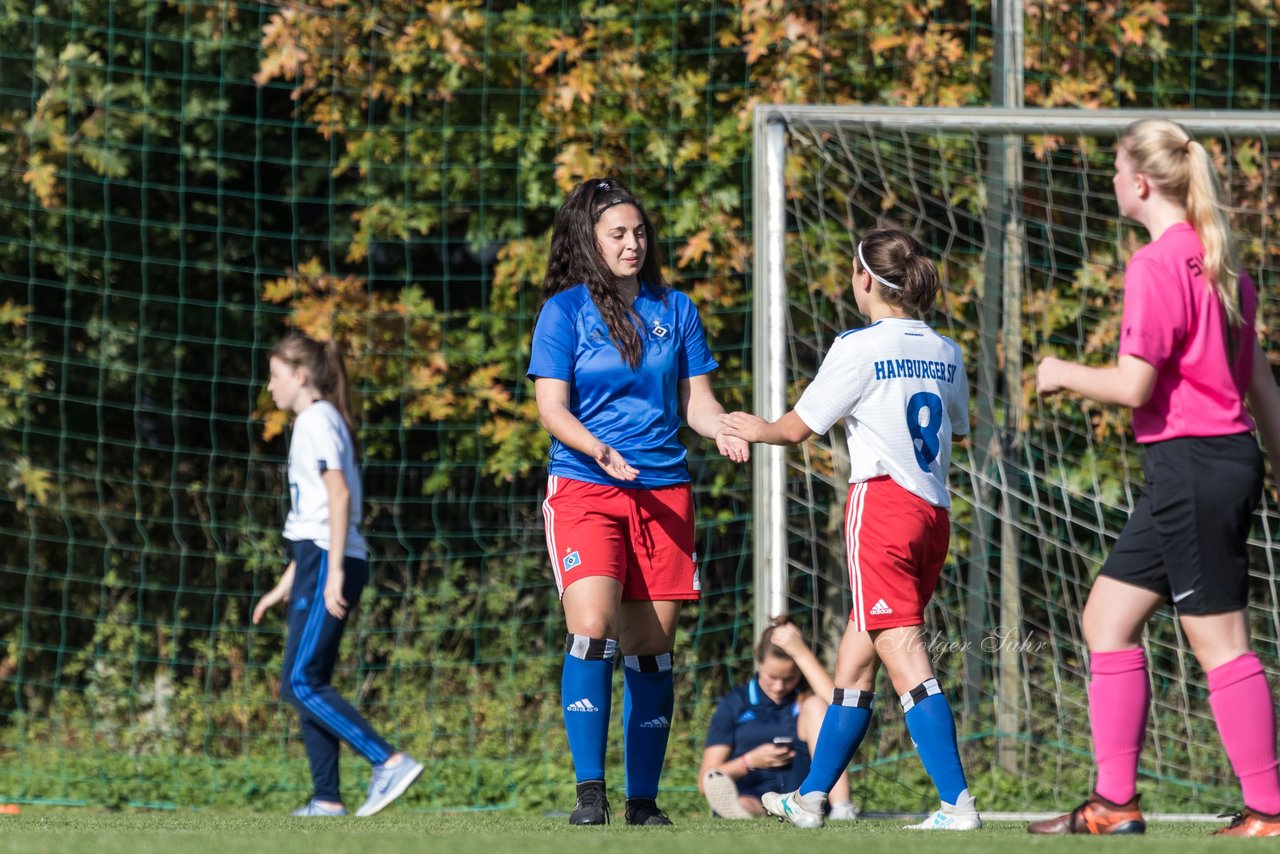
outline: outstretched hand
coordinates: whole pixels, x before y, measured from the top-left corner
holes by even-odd
[[[715,436],[717,448],[722,455],[732,461],[739,463],[747,462],[750,458],[750,445],[746,440],[729,434],[726,430],[722,429]]]
[[[1070,363],[1055,357],[1046,357],[1037,365],[1036,378],[1036,390],[1038,394],[1045,395],[1054,393],[1063,390],[1062,368]]]
[[[741,411],[736,411],[731,413],[720,414],[719,419],[723,426],[720,435],[724,435],[737,438],[749,443],[763,441],[764,432],[770,422],[749,413]]]
[[[628,464],[622,456],[614,449],[602,443],[596,447],[592,457],[602,469],[613,478],[624,481],[633,481],[639,475],[639,471]]]

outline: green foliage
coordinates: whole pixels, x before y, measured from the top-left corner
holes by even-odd
[[[273,812],[298,804],[307,781],[291,713],[278,702],[281,615],[251,628],[246,615],[278,576],[285,420],[264,395],[267,347],[291,325],[345,342],[365,452],[365,487],[375,580],[352,627],[336,681],[399,741],[431,761],[431,781],[414,789],[414,806],[562,808],[572,787],[555,698],[563,628],[543,552],[539,501],[547,441],[524,376],[552,214],[569,186],[591,175],[619,175],[651,206],[670,278],[699,304],[721,367],[716,390],[732,406],[749,403],[750,109],[760,102],[980,104],[988,98],[991,46],[987,6],[948,0],[601,4],[317,0],[305,5],[170,0],[166,3],[9,0],[0,10],[4,79],[0,93],[0,369],[0,677],[0,795],[116,805],[244,806]],[[1036,105],[1272,108],[1269,48],[1278,23],[1272,4],[1254,0],[1228,16],[1176,15],[1162,2],[1028,5],[1027,102]],[[702,730],[719,693],[750,670],[749,477],[691,440],[707,598],[685,618],[678,687],[682,714],[667,777],[689,810]],[[1063,292],[1028,294],[1047,306],[1037,344],[1051,351],[1107,288],[1102,257]],[[975,213],[986,204],[978,170],[959,150],[943,150],[935,179],[947,204]],[[926,787],[909,761],[870,771],[877,804],[918,806]],[[831,238],[809,285],[837,321],[852,310],[838,300],[849,250]],[[996,804],[1042,803],[1065,792],[991,778]],[[1112,501],[1120,484],[1113,460],[1069,480]],[[949,310],[965,311],[978,282],[961,274]],[[1266,153],[1242,148],[1231,154],[1247,174]],[[1249,198],[1254,216],[1270,217],[1280,199]],[[363,778],[355,762],[343,767],[349,788]],[[881,752],[905,750],[897,728]],[[913,189],[885,187],[885,206]],[[1104,420],[1087,423],[1102,436],[1119,425]],[[1062,767],[1063,790],[1079,781]]]

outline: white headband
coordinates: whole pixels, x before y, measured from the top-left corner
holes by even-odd
[[[863,270],[867,272],[871,277],[883,286],[896,290],[902,290],[902,286],[889,281],[885,279],[870,269],[867,264],[863,255],[861,240],[857,246],[857,255]]]

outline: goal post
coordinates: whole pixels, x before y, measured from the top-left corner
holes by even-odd
[[[973,433],[955,454],[952,552],[924,637],[964,712],[969,736],[994,748],[991,761],[1006,771],[1035,767],[1061,781],[1065,770],[1088,766],[1085,648],[1077,624],[1088,586],[1141,489],[1140,457],[1124,412],[1066,397],[1043,400],[1034,395],[1034,365],[1049,353],[1097,364],[1114,362],[1124,262],[1147,237],[1117,212],[1111,185],[1113,147],[1125,127],[1145,117],[1173,118],[1208,146],[1223,182],[1246,267],[1267,291],[1280,277],[1280,115],[1256,111],[1171,111],[763,105],[754,114],[753,396],[756,413],[773,420],[793,405],[837,333],[863,324],[846,292],[855,237],[880,222],[890,220],[916,233],[938,261],[944,285],[933,326],[962,344],[970,374]],[[849,613],[841,524],[848,469],[842,429],[796,449],[762,447],[754,462],[754,567],[757,634],[772,616],[805,613],[823,643],[834,645]],[[1175,623],[1165,611],[1148,630],[1156,697],[1152,720],[1155,749],[1141,770],[1159,781],[1170,810],[1225,768],[1200,687],[1180,677],[1196,665]],[[1275,668],[1280,580],[1268,544],[1277,519],[1268,503],[1250,551],[1255,593],[1250,615],[1263,659]]]
[[[785,119],[770,120],[766,110],[756,109],[753,145],[754,222],[763,224],[763,233],[756,236],[755,245],[752,328],[753,332],[753,393],[754,413],[773,421],[787,412],[785,394],[787,378],[786,348],[785,227]],[[759,636],[772,618],[786,614],[786,536],[783,527],[756,523],[754,527],[755,638]],[[766,445],[756,451],[753,476],[754,520],[785,518],[785,456],[783,447]]]

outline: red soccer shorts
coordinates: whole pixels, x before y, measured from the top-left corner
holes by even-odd
[[[923,609],[935,590],[949,546],[949,516],[946,508],[934,507],[885,476],[851,484],[846,511],[845,529],[847,558],[853,605],[850,616],[854,629],[862,631],[919,625],[923,623]]]
[[[576,580],[592,575],[615,578],[623,587],[622,600],[663,601],[699,599],[701,589],[694,546],[695,530],[691,490],[688,483],[650,489],[631,489],[579,481],[553,475],[548,478],[547,496],[543,504],[547,545],[560,595]]]

